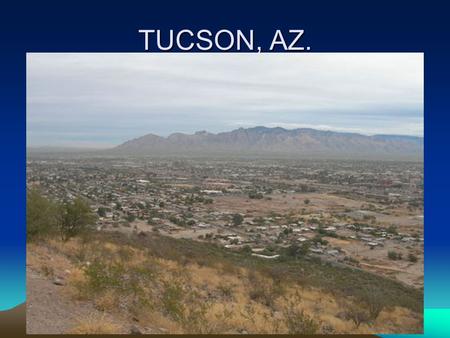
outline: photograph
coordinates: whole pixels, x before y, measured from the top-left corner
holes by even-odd
[[[423,334],[424,308],[424,54],[419,52],[259,53],[51,53],[27,52],[26,61],[26,334]]]

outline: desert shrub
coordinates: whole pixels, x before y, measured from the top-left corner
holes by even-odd
[[[233,286],[225,283],[221,283],[218,285],[218,289],[222,297],[229,300],[233,298]]]
[[[246,244],[248,245],[243,246],[241,250],[241,252],[246,254],[250,254],[252,253],[252,249],[250,245]]]
[[[120,264],[107,264],[100,260],[95,260],[86,267],[84,271],[87,278],[86,291],[92,292],[94,293],[107,290],[108,289],[118,290],[124,287],[122,284],[122,278],[124,274],[125,270],[124,266]]]
[[[402,258],[402,257],[401,253],[397,253],[396,251],[390,251],[392,250],[388,251],[388,258],[391,260],[401,260]]]
[[[224,260],[222,261],[221,262],[220,267],[222,272],[229,275],[234,275],[239,272],[237,271],[239,270],[237,266],[231,262]],[[204,265],[208,265],[208,262],[204,261]]]
[[[139,248],[145,248],[151,255],[180,262],[186,257],[193,263],[200,261],[205,265],[211,267],[226,267],[234,270],[244,268],[256,275],[264,275],[269,276],[270,270],[276,267],[284,281],[288,280],[301,283],[306,286],[310,285],[330,292],[338,297],[355,297],[359,299],[361,295],[357,294],[357,290],[370,286],[379,291],[380,300],[386,307],[395,306],[402,306],[419,313],[423,312],[423,290],[418,290],[393,280],[349,267],[326,265],[319,259],[310,258],[281,261],[264,260],[238,251],[232,252],[213,243],[198,242],[186,239],[179,239],[153,234],[144,238],[137,236],[127,237],[119,233],[92,233],[93,238],[97,237],[106,240],[122,245],[124,244]],[[256,282],[251,282],[249,274],[249,285],[253,286]]]
[[[49,277],[53,277],[54,275],[54,268],[52,266],[46,265],[45,264],[41,266],[41,271],[45,276]]]
[[[165,314],[172,318],[173,320],[177,321],[181,321],[184,316],[185,308],[183,302],[184,295],[184,291],[180,283],[176,282],[165,282],[163,292],[161,297],[161,301]]]
[[[112,304],[117,303],[119,299],[121,304],[129,310],[133,309],[152,308],[155,302],[155,298],[154,291],[157,286],[157,281],[159,274],[158,267],[152,261],[146,260],[135,265],[128,263],[134,259],[132,250],[126,247],[120,248],[117,253],[113,253],[103,246],[93,243],[91,248],[95,247],[95,253],[88,253],[86,258],[91,260],[89,264],[85,264],[83,270],[85,278],[74,285],[78,291],[79,295],[85,298],[94,298],[96,302],[101,303],[105,302]]]
[[[251,300],[258,302],[268,307],[273,307],[275,303],[277,296],[276,292],[274,292],[271,286],[265,285],[255,285],[249,292],[249,296]]]
[[[180,319],[180,322],[183,329],[184,333],[189,334],[207,334],[214,333],[214,328],[210,320],[207,319],[207,314],[210,307],[210,303],[202,301],[197,293],[192,291],[187,293],[185,297],[184,310]]]
[[[242,215],[237,213],[232,216],[232,222],[234,226],[236,226],[241,225],[244,219]]]
[[[89,315],[91,316],[80,318],[76,321],[79,322],[71,328],[68,333],[71,334],[117,334],[120,330],[120,326],[108,319],[104,316],[97,316]]]
[[[32,240],[55,234],[57,231],[57,205],[53,202],[45,197],[36,189],[27,190],[27,208],[26,212],[27,230],[27,240]]]
[[[107,216],[106,215],[107,209],[104,207],[99,207],[97,210],[97,212],[98,216],[103,217]]]
[[[327,245],[328,243],[328,241],[323,239],[321,235],[320,234],[316,234],[314,238],[313,237],[312,242],[316,244],[318,243],[322,245]]]
[[[126,246],[120,246],[117,252],[117,254],[120,260],[124,262],[130,261],[133,257],[134,254],[132,249]]]
[[[209,303],[203,300],[197,292],[182,287],[181,281],[172,279],[163,283],[164,285],[161,297],[161,303],[164,314],[181,325],[184,333],[190,333],[203,334],[212,333],[213,329],[206,317],[207,314],[210,307]]]
[[[319,324],[302,310],[298,310],[293,308],[288,310],[284,313],[284,320],[289,334],[301,334],[308,335],[317,333],[319,328]]]
[[[345,261],[349,264],[355,265],[357,266],[359,265],[359,261],[355,258],[350,256],[346,256],[344,257],[344,261]]]
[[[205,198],[203,202],[205,204],[212,204],[213,203],[213,199],[211,198]]]
[[[411,253],[408,255],[408,260],[413,263],[417,262],[418,260],[417,256]]]
[[[398,234],[397,227],[394,225],[390,225],[386,230],[388,233],[396,235]]]
[[[131,222],[130,223],[135,221],[136,220],[136,216],[132,214],[128,214],[125,218],[127,222]]]
[[[311,248],[311,242],[309,241],[305,241],[305,242],[300,245],[299,245],[295,243],[289,246],[286,250],[286,255],[291,258],[293,258],[304,257],[309,251],[310,246]]]
[[[258,302],[268,307],[274,308],[275,303],[276,299],[283,294],[284,290],[281,285],[282,284],[270,280],[266,280],[260,277],[255,273],[251,271],[248,276],[249,284],[251,289],[249,291],[249,296],[251,300]]]
[[[285,306],[282,311],[283,321],[286,327],[289,334],[299,334],[308,335],[315,334],[319,330],[320,324],[303,311],[299,306],[301,300],[300,296],[297,292],[292,298],[288,300]]]
[[[174,215],[172,215],[169,217],[169,221],[170,221],[174,224],[180,226],[186,226],[186,223],[184,219],[182,218],[180,218]]]
[[[248,193],[248,197],[251,199],[263,199],[263,197],[264,197],[262,193],[255,191],[251,191]]]
[[[357,328],[362,324],[365,323],[369,325],[373,324],[378,317],[381,311],[384,309],[386,301],[384,298],[384,296],[380,290],[372,286],[368,287],[365,287],[359,290],[358,291],[352,301],[346,301],[341,305],[346,309],[345,316],[347,320],[352,320]]]
[[[377,319],[380,313],[384,307],[384,301],[382,292],[378,289],[372,286],[368,286],[360,289],[357,294],[364,307],[367,311],[369,315],[369,320],[374,321]]]
[[[360,328],[359,327],[362,323],[366,323],[369,324],[370,322],[371,317],[368,311],[362,306],[358,304],[354,303],[347,307],[347,310],[345,314],[347,319],[352,320],[354,323],[356,328]]]

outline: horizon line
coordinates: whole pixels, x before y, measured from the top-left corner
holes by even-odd
[[[69,145],[54,145],[49,144],[35,145],[28,145],[27,143],[26,149],[53,148],[80,150],[84,149],[89,150],[101,150],[110,149],[129,141],[149,135],[154,135],[166,139],[175,134],[181,134],[191,136],[200,133],[207,133],[213,135],[217,135],[223,133],[228,133],[242,129],[246,130],[259,128],[272,129],[281,129],[285,131],[306,130],[310,130],[322,132],[329,132],[341,134],[352,134],[370,137],[379,136],[389,136],[412,137],[424,139],[424,135],[404,134],[376,133],[366,133],[355,131],[351,131],[327,129],[320,129],[309,127],[305,127],[289,128],[278,126],[269,127],[261,125],[257,125],[252,127],[241,127],[225,131],[215,132],[210,132],[206,130],[198,130],[194,132],[173,132],[165,136],[151,132],[138,136],[132,137],[124,141],[117,143],[109,143],[102,146],[102,142],[88,146],[75,142]],[[86,141],[81,141],[82,143]]]

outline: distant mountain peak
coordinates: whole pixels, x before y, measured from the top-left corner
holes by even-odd
[[[271,127],[257,126],[249,128],[239,128],[231,131],[214,134],[204,130],[198,131],[193,134],[174,133],[167,137],[161,137],[153,134],[149,134],[126,142],[114,148],[112,152],[123,154],[153,156],[151,155],[216,156],[251,156],[305,158],[309,157],[320,158],[347,158],[417,160],[423,160],[423,138],[413,136],[391,135],[379,135],[369,136],[360,134],[318,130],[309,128],[287,129],[280,127]]]

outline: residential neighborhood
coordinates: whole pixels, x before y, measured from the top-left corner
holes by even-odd
[[[310,160],[306,161],[282,160],[278,161],[260,160],[181,159],[59,158],[29,158],[27,177],[28,186],[40,187],[47,195],[62,201],[70,200],[78,196],[85,198],[98,217],[94,228],[99,231],[120,231],[126,233],[139,233],[156,232],[177,238],[188,238],[203,242],[214,242],[230,250],[245,250],[262,259],[280,259],[287,254],[305,256],[369,271],[399,280],[415,287],[423,287],[423,169],[420,163],[397,162],[343,161]]]

